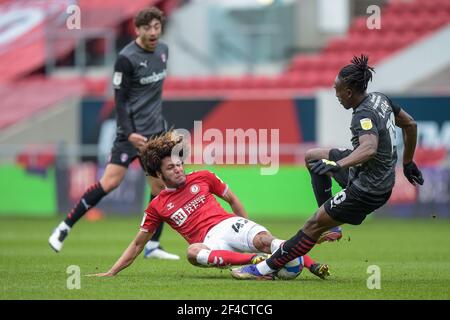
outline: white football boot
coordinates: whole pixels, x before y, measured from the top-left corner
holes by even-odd
[[[71,229],[63,220],[55,229],[49,238],[49,243],[52,249],[56,252],[62,251],[61,250],[63,246],[63,242],[67,236]]]
[[[177,260],[181,259],[178,255],[166,252],[159,245],[159,243],[153,241],[149,241],[146,245],[144,251],[144,258],[153,259]]]

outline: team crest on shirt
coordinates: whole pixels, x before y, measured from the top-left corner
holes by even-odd
[[[166,60],[166,56],[165,53],[162,53],[161,55],[161,59],[163,63],[165,63],[167,59]]]
[[[360,122],[361,126],[363,130],[370,130],[373,126],[371,119],[367,118],[363,118],[365,119],[361,119]]]
[[[125,163],[128,159],[128,154],[124,153],[123,152],[120,156],[120,159],[122,163]]]
[[[174,204],[172,202],[167,205],[167,209],[170,210],[174,208]]]
[[[190,188],[190,192],[193,194],[195,194],[199,192],[200,190],[199,186],[196,184],[192,185]]]

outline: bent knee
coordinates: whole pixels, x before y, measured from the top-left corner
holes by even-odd
[[[316,149],[311,149],[307,151],[305,155],[305,163],[308,164],[308,162],[312,161],[313,160],[317,160],[314,158],[315,152]]]
[[[325,159],[323,158],[328,159],[329,155],[329,149],[319,148],[314,148],[316,149],[311,149],[306,152],[305,157],[305,162],[307,166],[309,162],[314,160]]]
[[[109,193],[115,189],[119,186],[122,180],[121,178],[115,177],[107,177],[103,179],[100,182],[103,189],[106,193]]]
[[[253,245],[258,251],[267,253],[271,253],[270,247],[272,242],[275,238],[267,231],[263,231],[259,233],[254,237],[253,241]]]
[[[197,258],[198,255],[202,249],[206,249],[202,246],[197,245],[199,244],[191,244],[187,249],[187,254],[186,252],[187,259],[191,264],[196,266],[199,265]]]

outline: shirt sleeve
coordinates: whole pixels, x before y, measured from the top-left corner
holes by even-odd
[[[140,231],[152,233],[155,231],[162,221],[156,210],[150,204],[146,210],[145,211],[143,219],[140,227]]]
[[[377,116],[374,113],[367,110],[362,110],[356,112],[353,117],[352,122],[352,128],[356,136],[361,136],[365,134],[373,134],[378,136],[379,120]]]
[[[205,171],[206,173],[207,180],[210,186],[210,192],[220,197],[224,196],[228,190],[228,185],[223,182],[217,175],[209,171]]]
[[[401,106],[393,102],[390,98],[386,96],[386,97],[392,108],[394,115],[397,116],[400,112],[402,110]]]
[[[118,123],[118,132],[121,133],[127,137],[134,132],[133,125],[131,117],[128,112],[127,107],[127,102],[129,98],[129,94],[131,81],[132,77],[133,69],[132,65],[128,58],[120,54],[114,66],[113,85],[115,92],[115,100]]]

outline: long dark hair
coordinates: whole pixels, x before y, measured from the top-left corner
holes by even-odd
[[[363,93],[367,90],[368,82],[372,80],[372,72],[375,72],[373,67],[371,67],[367,64],[369,59],[367,55],[362,55],[359,57],[354,56],[350,64],[342,68],[339,73],[338,76],[345,85],[355,91],[359,93]]]

